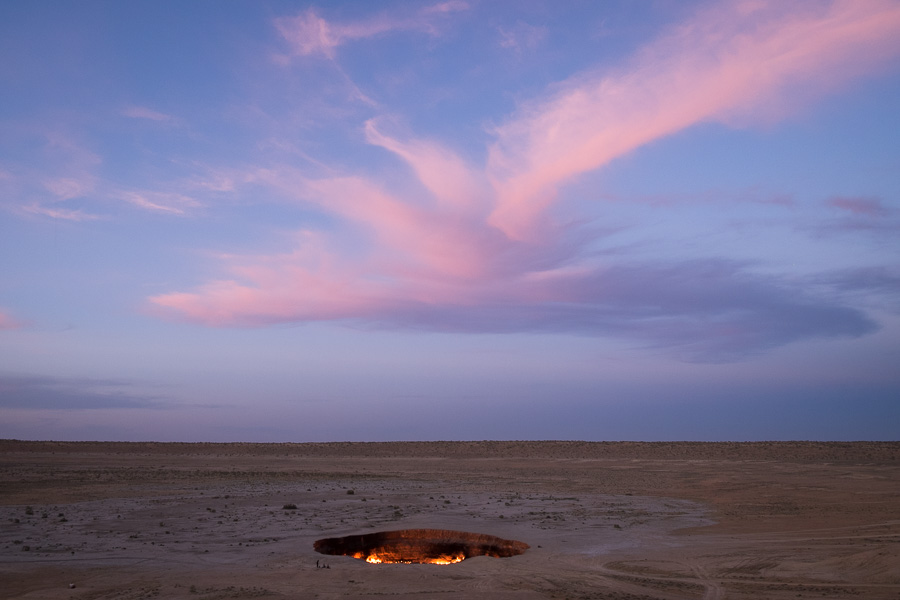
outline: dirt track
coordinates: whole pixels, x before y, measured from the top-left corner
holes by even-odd
[[[747,444],[511,442],[348,444],[128,444],[0,441],[0,598],[130,599],[155,598],[366,598],[378,596],[444,598],[793,598],[900,598],[900,443],[769,443]],[[318,538],[405,528],[443,528],[490,534],[531,544],[526,554],[508,558],[475,557],[454,565],[371,565],[351,558],[317,555],[311,547]]]

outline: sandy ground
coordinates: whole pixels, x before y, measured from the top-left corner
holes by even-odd
[[[616,599],[900,598],[900,443],[755,443],[751,444],[506,442],[351,444],[127,444],[0,441],[0,597],[24,599],[134,600],[156,598],[211,600],[234,598],[583,598]],[[530,543],[527,553],[509,558],[475,557],[454,565],[373,565],[347,557],[318,555],[312,548],[318,538],[407,528],[442,528],[489,534]]]

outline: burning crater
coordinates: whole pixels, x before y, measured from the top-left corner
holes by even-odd
[[[314,549],[321,554],[349,556],[372,563],[407,563],[453,564],[474,556],[509,557],[524,553],[530,546],[522,542],[482,534],[436,529],[408,529],[317,540],[314,544]]]

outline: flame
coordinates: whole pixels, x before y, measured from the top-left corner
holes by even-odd
[[[457,563],[462,561],[466,558],[464,554],[460,553],[451,555],[447,554],[432,558],[424,558],[420,560],[406,559],[395,559],[380,555],[376,553],[366,555],[361,552],[354,553],[352,558],[363,559],[368,563],[377,564],[383,564],[388,563],[399,564],[439,564],[444,565]]]
[[[435,564],[452,564],[460,562],[465,559],[465,556],[461,554],[455,555],[445,555],[431,560],[428,562]]]

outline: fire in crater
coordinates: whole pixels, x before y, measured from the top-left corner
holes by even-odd
[[[508,557],[521,554],[530,547],[522,542],[481,534],[439,529],[408,529],[317,540],[314,544],[314,549],[321,554],[350,556],[370,563],[435,564],[453,564],[474,556]]]

